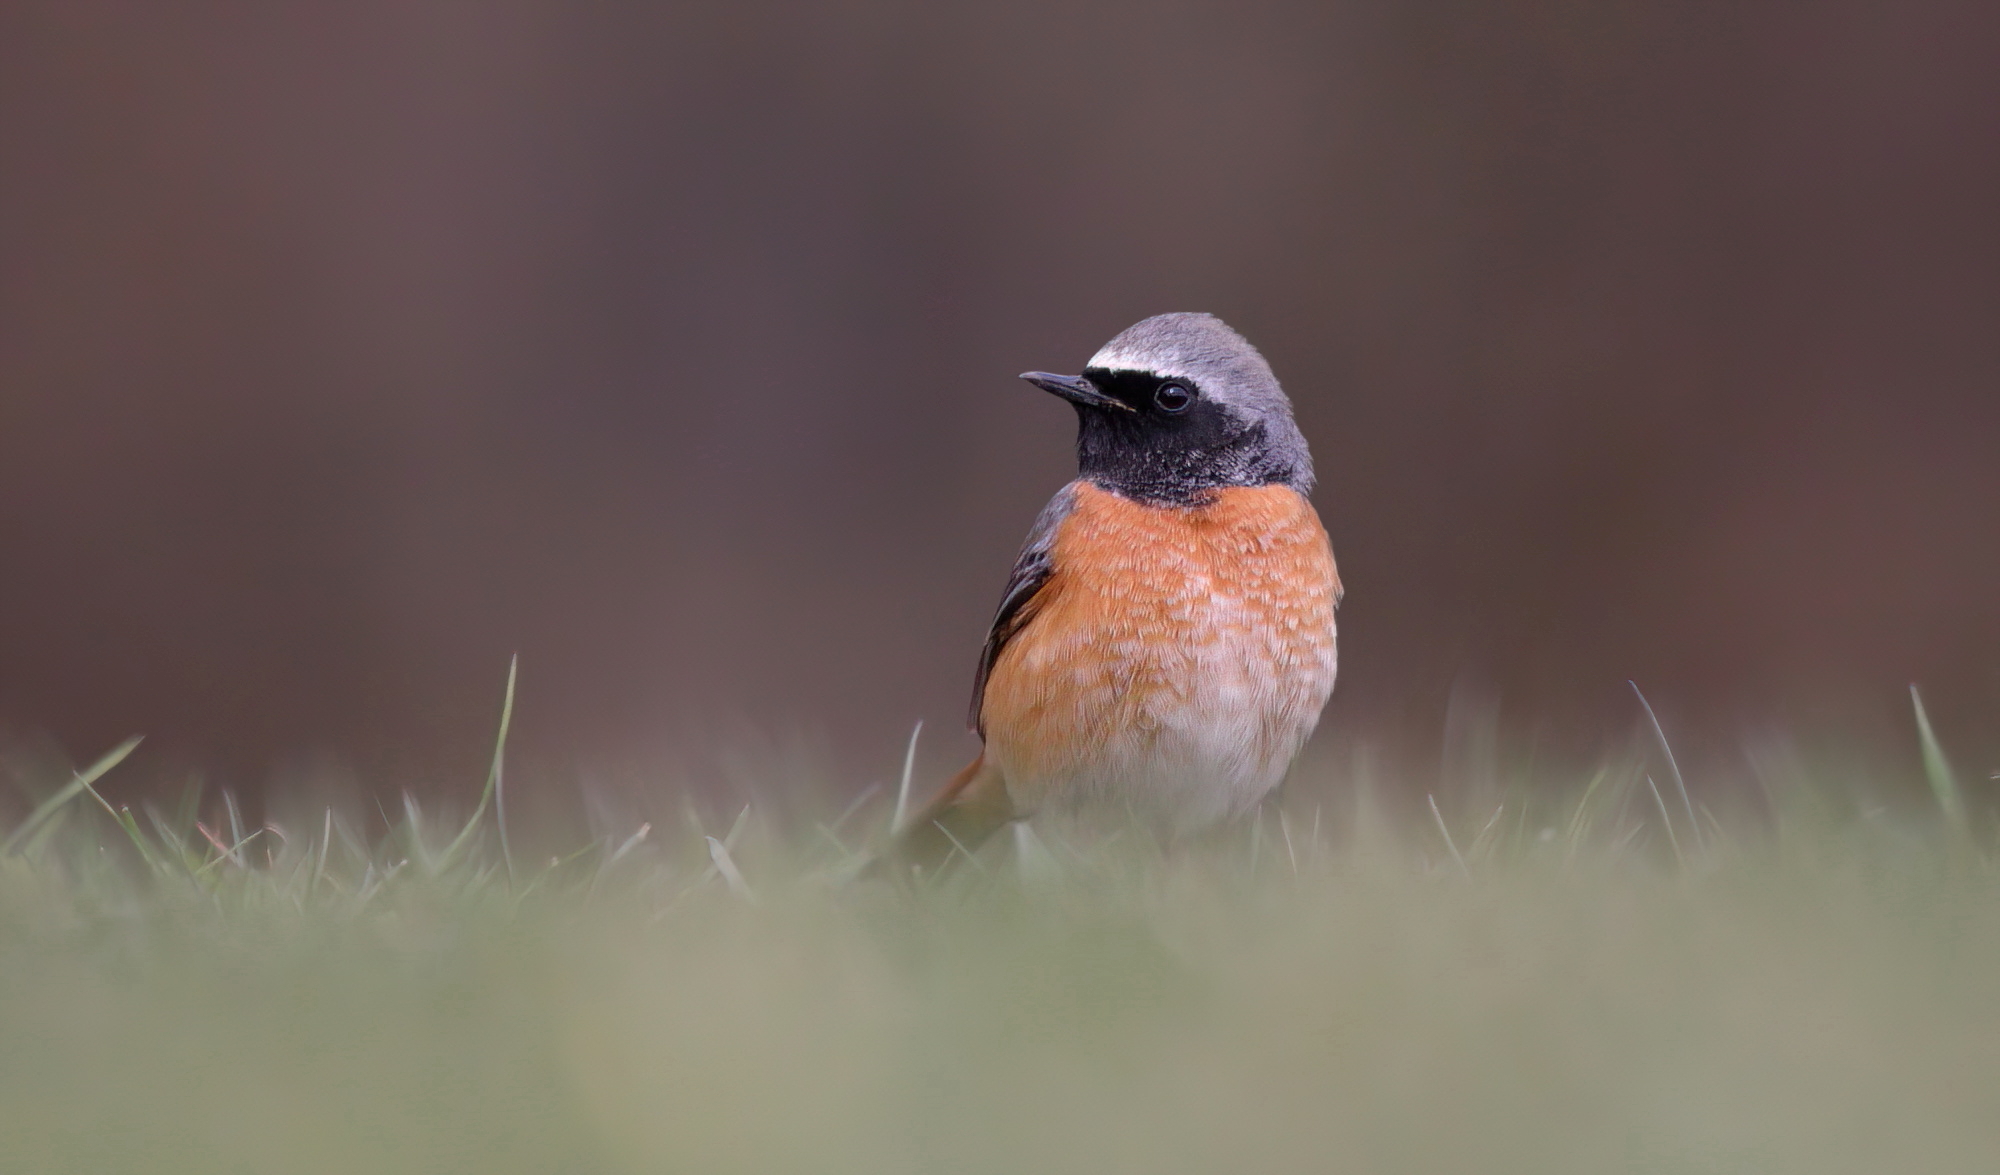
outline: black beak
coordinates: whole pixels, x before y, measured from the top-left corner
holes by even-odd
[[[1038,372],[1027,372],[1019,377],[1042,389],[1079,405],[1107,409],[1116,409],[1130,412],[1135,410],[1123,401],[1104,393],[1088,379],[1081,376],[1067,376]]]

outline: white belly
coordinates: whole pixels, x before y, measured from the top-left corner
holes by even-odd
[[[1333,686],[1336,672],[1335,634],[1330,617],[1321,639],[1299,639],[1300,634],[1261,632],[1206,615],[1189,628],[1218,634],[1212,639],[1155,655],[1136,667],[1125,689],[1146,681],[1174,683],[1172,688],[1145,690],[1143,698],[1118,690],[1122,697],[1079,695],[1080,703],[1102,702],[1100,713],[1079,715],[1081,724],[1102,731],[1101,741],[1054,772],[1009,774],[1011,792],[1040,798],[1042,809],[1075,815],[1135,816],[1173,838],[1198,831],[1253,808],[1276,788],[1314,727]],[[1232,612],[1234,600],[1210,598],[1202,612]]]

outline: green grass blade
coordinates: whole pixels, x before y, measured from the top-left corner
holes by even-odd
[[[471,817],[438,860],[436,867],[439,871],[447,870],[458,863],[463,853],[467,851],[488,807],[493,804],[500,791],[504,770],[504,755],[515,697],[518,662],[517,655],[511,658],[501,717],[488,777],[480,799]],[[512,877],[511,854],[508,844],[503,812],[500,822],[500,834],[504,859],[508,860],[508,874]]]
[[[1468,860],[1483,859],[1492,855],[1498,839],[1497,834],[1506,806],[1504,802],[1495,808],[1493,814],[1476,835],[1466,851]]]
[[[1472,875],[1466,860],[1460,853],[1454,842],[1447,825],[1433,795],[1427,794],[1427,802],[1435,823],[1441,834],[1450,856],[1463,876],[1470,879]]]
[[[1910,692],[1926,778],[1940,809],[1954,832],[1964,833],[1968,826],[1968,816],[1955,776],[1931,725],[1916,685],[1911,684]]]
[[[1683,777],[1662,726],[1649,702],[1634,681],[1627,680],[1645,712],[1668,767],[1673,781],[1692,828],[1696,849],[1702,848],[1703,836]]]
[[[157,873],[165,874],[169,872],[168,864],[146,839],[129,807],[121,807],[114,813],[114,817],[149,867]],[[92,788],[92,795],[97,795]]]
[[[78,795],[90,789],[93,783],[119,764],[140,744],[143,736],[134,736],[111,750],[34,809],[30,816],[0,844],[0,857],[7,856],[39,826]]]
[[[240,846],[248,841],[255,834],[246,832],[241,817],[240,810],[231,792],[226,789],[222,793],[230,828],[232,846],[226,852],[240,868],[248,866],[240,854]]]
[[[402,794],[404,813],[402,828],[406,857],[417,864],[418,869],[426,875],[435,875],[443,871],[448,863],[449,849],[445,859],[433,858],[423,837],[423,820],[420,806],[412,793],[406,789]]]
[[[1610,772],[1610,768],[1608,764],[1602,766],[1593,774],[1572,813],[1564,834],[1567,845],[1568,855],[1573,858],[1581,844],[1582,838],[1592,822],[1590,806],[1593,797]]]
[[[126,833],[148,867],[157,874],[164,876],[171,872],[166,861],[145,838],[129,806],[115,808],[95,789],[90,780],[86,779],[82,781],[84,789]]]
[[[184,837],[174,829],[152,804],[143,804],[143,808],[153,829],[153,834],[162,845],[162,850],[181,862],[190,873],[201,865],[199,857],[193,854]],[[196,822],[191,821],[189,825],[190,831]]]
[[[713,865],[720,874],[729,890],[748,903],[755,904],[756,899],[746,880],[736,865],[727,846],[714,836],[705,837]]]
[[[325,811],[322,835],[318,842],[316,858],[307,887],[306,900],[311,901],[316,897],[320,884],[326,873],[327,859],[334,833],[333,828],[332,810],[330,805]],[[309,847],[308,857],[314,856]]]
[[[1669,844],[1677,865],[1685,867],[1686,862],[1679,844],[1666,803],[1652,776],[1648,774],[1645,779],[1663,823]]]
[[[504,768],[504,755],[507,732],[510,724],[518,662],[518,653],[510,656],[509,676],[503,707],[503,714],[489,773],[504,867],[509,886],[514,883],[514,870],[505,809]]]
[[[240,840],[227,847],[217,856],[195,870],[196,877],[204,875],[225,862],[234,864],[241,868],[248,868],[241,854],[243,847],[268,830],[260,828],[250,832]]]
[[[914,759],[923,724],[920,719],[914,726],[906,748],[895,806],[890,826],[890,834],[902,833],[907,815],[912,783]]]
[[[67,825],[75,809],[66,807],[57,809],[30,837],[17,848],[19,855],[31,859],[38,858],[46,845],[55,839]]]

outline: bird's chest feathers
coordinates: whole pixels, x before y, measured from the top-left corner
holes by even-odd
[[[1051,579],[1036,596],[1032,620],[1002,655],[1013,697],[988,697],[1025,720],[1078,722],[1077,736],[1107,738],[1164,725],[1285,723],[1297,711],[1309,727],[1333,682],[1334,607],[1340,587],[1326,534],[1306,498],[1285,486],[1225,488],[1197,507],[1165,507],[1140,503],[1084,483],[1052,546]]]

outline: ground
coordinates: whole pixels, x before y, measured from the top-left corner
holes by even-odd
[[[500,843],[493,806],[449,823],[410,808],[375,838],[351,814],[271,832],[235,827],[217,802],[120,819],[87,788],[13,827],[0,859],[0,1119],[7,1170],[42,1172],[1776,1172],[1989,1171],[2000,1159],[2000,880],[1985,833],[1963,804],[1868,803],[1854,787],[1781,779],[1754,809],[1714,817],[1631,762],[1578,781],[1518,780],[1500,794],[1387,816],[1347,778],[1297,788],[1237,844],[1167,857],[1138,845],[1031,843],[1025,860],[1003,850],[916,891],[842,881],[889,820],[885,798],[840,815],[748,810],[732,824],[612,830],[563,858]]]

